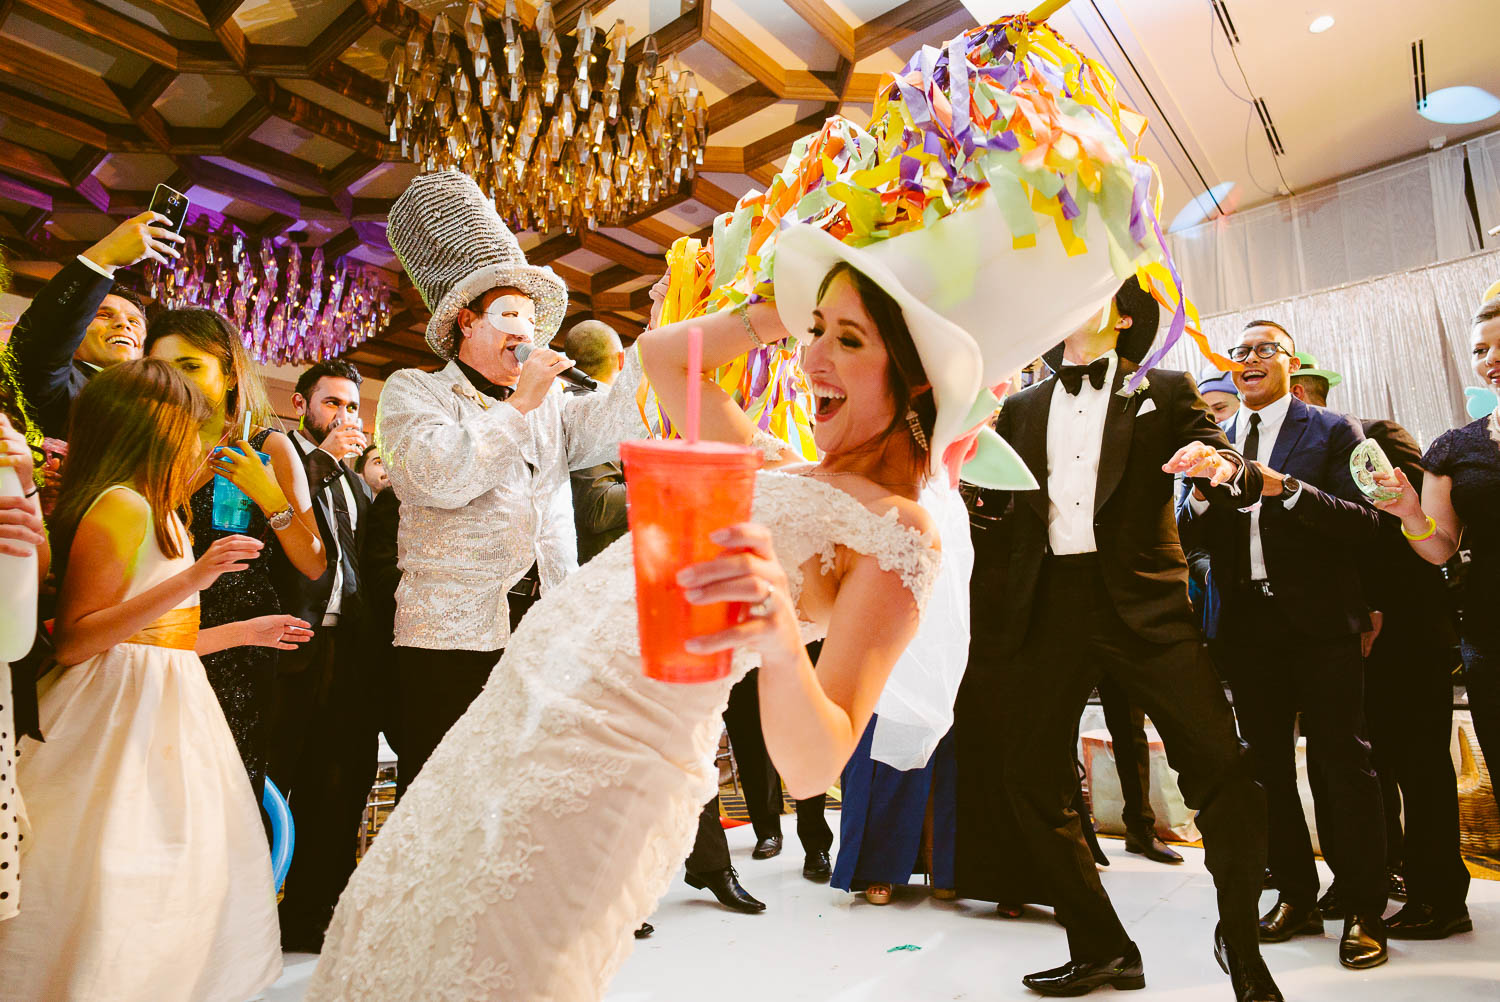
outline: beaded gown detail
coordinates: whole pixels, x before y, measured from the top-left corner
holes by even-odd
[[[201,656],[205,672],[223,711],[259,804],[267,771],[274,683],[279,651],[269,647],[241,646]],[[209,588],[201,592],[201,628],[205,628],[281,613],[281,604],[273,583],[270,561],[282,558],[275,535],[259,508],[252,505],[250,526],[240,534],[214,529],[212,516],[214,477],[193,493],[191,501],[194,558],[201,558],[215,540],[230,535],[245,534],[261,540],[267,545],[245,570],[220,576]],[[263,429],[250,439],[253,447],[261,451],[272,430]]]
[[[339,902],[306,1002],[464,1002],[505,999],[520,1002],[594,1002],[634,944],[632,933],[652,912],[692,844],[699,811],[716,789],[713,754],[730,688],[755,662],[741,653],[728,677],[706,684],[673,684],[645,678],[640,668],[631,537],[627,535],[541,598],[520,625],[481,695],[448,733],[374,842]],[[758,477],[753,519],[770,529],[796,601],[805,574],[831,571],[840,547],[873,557],[922,603],[936,578],[940,556],[931,539],[899,523],[894,511],[879,516],[846,493],[809,477],[763,471]],[[820,631],[804,623],[805,639],[817,639]]]

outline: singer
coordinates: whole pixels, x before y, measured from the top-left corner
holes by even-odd
[[[453,170],[418,177],[390,209],[388,238],[432,313],[426,334],[428,344],[448,365],[434,374],[414,369],[398,371],[386,382],[377,417],[377,437],[400,508],[398,562],[403,574],[396,594],[395,639],[403,730],[399,797],[446,732],[481,691],[510,636],[508,592],[535,563],[545,591],[578,567],[569,471],[616,459],[618,441],[646,434],[634,397],[642,372],[634,348],[619,379],[603,393],[565,394],[556,379],[567,375],[573,361],[546,347],[562,323],[567,303],[566,287],[550,268],[530,266],[514,237],[472,180]]]

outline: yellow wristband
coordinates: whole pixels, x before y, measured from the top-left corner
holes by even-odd
[[[1403,524],[1401,527],[1401,531],[1404,537],[1413,542],[1425,540],[1431,537],[1435,534],[1437,528],[1435,520],[1432,516],[1427,516],[1427,524],[1426,531],[1419,535],[1413,535],[1408,532]]]

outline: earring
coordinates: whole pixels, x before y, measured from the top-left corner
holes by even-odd
[[[915,409],[909,409],[906,417],[906,421],[913,437],[917,444],[923,451],[927,451],[929,447],[927,437],[922,428],[920,418]]]

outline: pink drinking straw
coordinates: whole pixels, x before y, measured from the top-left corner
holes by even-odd
[[[702,343],[703,333],[701,327],[695,326],[688,331],[688,350],[686,419],[684,432],[687,441],[690,445],[698,443],[701,404],[702,354]]]

